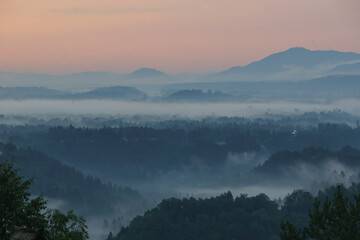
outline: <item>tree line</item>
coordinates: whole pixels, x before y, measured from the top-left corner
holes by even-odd
[[[243,194],[234,198],[230,191],[219,196],[203,199],[188,198],[180,199],[172,198],[163,200],[158,206],[133,219],[128,227],[123,227],[118,234],[110,233],[107,240],[140,240],[145,239],[149,240],[156,239],[194,240],[209,239],[213,240],[230,239],[269,240],[282,240],[339,239],[343,240],[354,239],[359,239],[360,228],[358,224],[360,220],[360,184],[353,184],[347,188],[341,185],[333,186],[318,193],[316,197],[303,190],[296,190],[285,198],[283,206],[279,205],[264,194],[251,197]]]

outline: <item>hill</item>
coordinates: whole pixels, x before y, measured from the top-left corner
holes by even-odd
[[[255,80],[259,81],[264,80],[290,80],[295,79],[300,80],[317,76],[321,76],[335,66],[360,59],[360,54],[348,52],[330,51],[313,51],[300,47],[295,48],[291,48],[285,51],[273,54],[256,62],[253,62],[243,67],[239,66],[231,68],[225,71],[204,77],[203,80],[220,81],[236,81]]]
[[[77,93],[71,93],[55,90],[50,89],[42,87],[10,87],[0,88],[0,100],[11,99],[21,100],[26,99],[69,99],[73,100],[84,99],[111,99],[118,100],[139,101],[147,99],[147,95],[143,92],[133,87],[125,86],[116,86],[110,87],[98,88],[87,92]]]
[[[280,208],[276,202],[271,200],[264,194],[260,194],[256,196],[250,197],[244,194],[234,198],[230,191],[216,197],[203,199],[187,198],[180,199],[172,198],[163,200],[158,206],[148,211],[142,216],[137,217],[133,219],[128,227],[122,228],[120,232],[114,237],[111,233],[106,240],[130,240],[134,239],[141,240],[166,240],[170,239],[179,240],[187,240],[191,239],[204,240],[212,239],[216,240],[229,239],[268,240],[279,240],[280,226],[281,220],[288,220],[295,224],[296,228],[306,226],[309,220],[308,211],[313,208],[313,204],[315,196],[323,203],[325,198],[333,199],[338,186],[332,186],[321,191],[314,196],[310,193],[303,190],[295,190],[285,198],[283,206]],[[354,196],[359,194],[360,184],[353,184],[347,188],[340,186],[343,195],[354,202]]]
[[[4,129],[1,133],[3,138],[24,147],[30,146],[58,159],[67,162],[73,166],[103,175],[108,178],[139,181],[154,179],[172,171],[182,171],[186,169],[190,171],[200,171],[209,169],[218,169],[224,166],[229,153],[258,152],[265,152],[272,153],[282,149],[297,150],[312,146],[321,147],[335,150],[347,145],[358,148],[360,147],[360,129],[343,124],[320,124],[316,127],[303,128],[289,125],[281,126],[272,123],[230,122],[219,125],[216,122],[205,127],[195,123],[178,121],[173,124],[178,126],[171,128],[165,125],[161,128],[139,127],[132,126],[126,127],[107,127],[96,129],[65,127],[53,127],[44,131],[32,130],[22,133],[11,134],[11,129]],[[292,133],[295,129],[299,130],[296,134]],[[188,126],[185,130],[179,126]]]
[[[133,87],[123,86],[116,86],[114,87],[98,88],[94,90],[87,92],[74,94],[68,96],[69,98],[78,99],[107,99],[128,100],[138,101],[141,100],[145,100],[147,97],[145,93]]]
[[[168,240],[169,239],[180,240],[199,239],[197,240],[220,239],[246,239],[250,240],[267,239],[277,239],[276,236],[280,233],[279,224],[281,219],[281,215],[276,203],[272,201],[264,194],[253,197],[248,197],[244,195],[234,198],[230,192],[228,192],[217,197],[206,199],[179,199],[173,198],[164,200],[155,208],[146,212],[143,216],[135,218],[130,224],[129,227],[123,228],[120,232],[113,240],[144,239]]]
[[[210,102],[229,101],[233,101],[238,100],[237,98],[229,94],[226,94],[219,91],[213,91],[209,90],[205,92],[201,90],[197,89],[193,89],[191,90],[183,90],[177,91],[163,98],[164,101],[186,102]]]
[[[282,150],[274,153],[270,156],[270,158],[261,165],[255,168],[249,176],[256,182],[266,182],[278,185],[280,184],[293,185],[301,184],[301,185],[316,189],[339,183],[346,184],[352,182],[359,182],[360,160],[360,150],[347,146],[337,150],[331,150],[315,147],[310,147],[297,151]]]
[[[160,71],[152,68],[141,68],[137,70],[136,70],[128,75],[127,78],[132,79],[138,79],[159,78],[169,78],[169,76],[163,72]]]
[[[234,82],[236,81],[188,83],[176,84],[170,84],[163,87],[163,91],[175,90],[196,89],[207,91],[210,89],[217,91],[221,91],[225,93],[237,94],[254,96],[260,98],[264,98],[268,97],[275,99],[278,97],[282,97],[306,99],[311,99],[311,96],[317,98],[321,96],[345,96],[350,97],[359,96],[360,82],[360,75],[331,75],[323,77],[300,81],[252,81],[243,81]]]
[[[56,90],[54,90],[42,87],[0,87],[0,99],[14,99],[18,100],[25,99],[42,99],[57,98],[65,96],[66,93]]]
[[[31,148],[25,149],[18,148],[12,144],[8,144],[0,143],[0,162],[9,161],[15,158],[15,167],[20,169],[20,174],[27,178],[35,178],[31,188],[31,193],[37,195],[43,193],[44,197],[64,202],[67,207],[76,209],[80,214],[85,216],[102,214],[102,215],[114,213],[120,207],[128,209],[143,201],[139,193],[128,187],[120,187],[115,185],[102,183],[99,178],[88,176],[70,166],[64,164],[59,161]]]

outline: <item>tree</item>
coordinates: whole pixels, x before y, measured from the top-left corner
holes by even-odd
[[[62,240],[66,239],[73,240],[82,240],[88,238],[88,235],[86,230],[87,228],[85,224],[85,219],[81,217],[76,216],[72,210],[70,210],[65,214],[60,211],[56,209],[54,210],[48,210],[47,217],[48,215],[48,224],[46,234],[46,238],[54,240]]]
[[[309,239],[326,240],[330,239],[347,240],[351,239],[356,240],[360,239],[360,196],[354,196],[355,200],[354,202],[350,202],[347,197],[344,196],[339,185],[333,199],[326,198],[322,206],[317,198],[315,200],[313,209],[309,211],[309,221],[308,226],[298,229],[292,224],[288,222],[282,222],[281,227],[281,235],[280,233],[281,240],[302,240]]]
[[[26,191],[28,190],[32,180],[28,180],[24,181],[22,177],[18,175],[18,170],[13,170],[13,162],[7,163],[0,163],[0,236],[1,239],[9,239],[11,234],[14,232],[16,227],[39,228],[39,229],[46,224],[46,215],[41,212],[46,209],[46,204],[41,195],[35,198],[30,200],[30,193]]]
[[[13,161],[10,162],[4,162],[0,163],[0,239],[6,240],[10,239],[10,236],[15,232],[17,228],[24,228],[39,229],[39,233],[50,240],[56,240],[60,239],[65,240],[83,240],[88,238],[85,221],[82,217],[78,217],[71,210],[66,214],[61,213],[59,210],[51,210],[46,208],[46,202],[41,195],[30,200],[31,195],[28,191],[33,179],[24,180],[23,177],[18,174],[18,169],[13,169]]]

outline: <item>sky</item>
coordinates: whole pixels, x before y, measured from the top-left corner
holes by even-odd
[[[234,66],[241,66],[275,53],[298,45],[313,50],[332,50],[360,52],[360,0],[181,0],[13,0],[0,0],[0,71],[17,72],[30,72],[54,74],[62,74],[86,71],[110,71],[122,73],[129,73],[141,67],[149,67],[158,69],[167,73],[210,73],[224,70]]]

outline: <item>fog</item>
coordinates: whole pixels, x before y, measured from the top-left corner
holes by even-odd
[[[244,173],[261,164],[262,164],[268,159],[269,155],[267,154],[254,152],[250,152],[236,153],[229,152],[227,157],[223,171],[226,174],[235,174]]]
[[[135,215],[142,214],[145,210],[155,206],[164,198],[173,197],[191,197],[202,198],[216,196],[228,191],[232,191],[233,197],[244,193],[252,197],[263,192],[272,199],[284,198],[295,189],[304,189],[316,194],[318,190],[337,183],[350,184],[354,181],[358,181],[360,168],[346,166],[335,159],[329,159],[322,164],[317,166],[306,163],[300,163],[283,169],[282,175],[273,177],[261,176],[257,178],[251,175],[254,168],[262,164],[270,157],[271,152],[228,152],[224,165],[216,170],[208,168],[204,160],[194,157],[190,160],[191,164],[164,172],[155,178],[141,182],[127,182],[123,179],[110,179],[106,176],[94,171],[85,171],[85,168],[79,170],[91,175],[98,176],[105,182],[109,180],[121,186],[129,186],[140,193],[147,202],[146,208],[139,205],[137,212],[122,205],[115,206],[113,214],[97,216],[86,216],[91,240],[105,239],[110,230],[116,235],[121,226],[126,226]],[[263,117],[269,114],[278,114],[282,116],[294,116],[309,112],[316,112],[340,110],[356,116],[360,116],[360,99],[345,99],[333,101],[326,101],[319,99],[310,101],[259,101],[232,103],[176,103],[154,102],[131,102],[108,100],[52,100],[0,101],[0,117],[11,115],[18,115],[37,118],[46,116],[46,118],[57,117],[62,119],[66,116],[88,116],[95,119],[100,116],[139,116],[140,120],[144,116],[159,116],[158,121],[164,119],[171,119],[175,116],[179,119],[199,119],[211,116],[216,117],[220,116],[254,118]],[[71,204],[58,199],[48,199],[48,208],[71,209]],[[77,214],[82,214],[80,209]]]
[[[238,187],[229,187],[207,188],[184,188],[178,189],[178,194],[187,197],[191,196],[197,198],[201,198],[212,197],[217,196],[226,192],[231,191],[234,197],[238,196],[242,194],[246,194],[249,196],[255,196],[261,193],[265,193],[270,199],[274,199],[283,198],[292,192],[294,188],[286,186],[264,185],[248,185],[250,186]]]
[[[235,174],[242,176],[250,177],[251,170],[268,159],[268,155],[254,152],[236,153],[229,152],[224,167],[215,173],[209,172],[208,169],[200,169],[200,171],[192,171],[192,169],[185,169],[177,171],[171,171],[159,178],[153,181],[147,181],[142,183],[132,184],[132,187],[138,190],[147,200],[149,204],[148,208],[155,207],[162,199],[172,197],[182,198],[186,197],[205,198],[217,196],[226,192],[231,191],[234,197],[244,194],[251,196],[255,196],[261,193],[265,193],[269,198],[277,201],[279,198],[283,199],[295,189],[303,189],[316,195],[319,190],[332,185],[341,183],[347,186],[351,184],[351,182],[358,181],[360,169],[356,167],[349,167],[343,164],[336,159],[327,159],[322,164],[316,165],[302,162],[289,167],[284,167],[281,174],[277,176],[268,178],[265,176],[256,181],[238,182],[239,180],[234,177],[233,182],[221,182],[222,177],[231,176]],[[137,214],[142,214],[145,209],[140,210],[136,214],[130,210],[120,206],[115,208],[113,214],[101,216],[91,216],[86,218],[89,229],[90,239],[105,239],[109,232],[117,233],[122,226],[127,226],[131,219]],[[49,208],[56,208],[63,209],[69,207],[61,200],[53,199],[49,199],[48,204]]]
[[[189,117],[193,118],[209,116],[233,116],[246,117],[259,116],[266,113],[277,114],[298,114],[303,112],[316,111],[314,112],[325,111],[331,111],[335,109],[343,110],[348,113],[360,116],[360,99],[344,99],[332,102],[324,102],[312,103],[287,101],[257,102],[229,103],[166,103],[144,102],[130,102],[107,100],[34,100],[18,101],[12,100],[0,101],[0,114],[8,115],[10,114],[33,115],[44,115],[81,114],[91,114],[96,115],[100,114],[115,115],[119,114],[126,115],[166,115],[171,116],[175,115],[183,117]]]
[[[346,186],[350,186],[352,182],[358,182],[359,180],[360,168],[353,166],[347,166],[335,159],[329,159],[319,166],[307,163],[300,163],[293,167],[283,170],[285,177],[281,180],[287,181],[287,184],[292,185],[297,185],[313,193],[317,193],[321,189],[337,184],[342,184]]]
[[[43,198],[45,199],[47,203],[47,207],[50,209],[60,209],[64,210],[68,208],[69,205],[65,201],[61,199],[56,199],[47,197]]]
[[[194,171],[190,169],[184,169],[181,171],[171,171],[152,181],[130,184],[135,188],[144,196],[155,205],[163,199],[171,197],[183,198],[187,197],[203,198],[214,197],[226,192],[231,191],[234,197],[244,193],[250,196],[254,196],[264,192],[271,199],[284,199],[287,195],[292,193],[296,189],[303,189],[310,192],[315,195],[322,189],[337,184],[343,184],[346,186],[350,186],[352,182],[358,182],[360,174],[360,168],[346,166],[336,159],[328,159],[319,165],[301,162],[291,166],[281,168],[281,173],[273,175],[275,173],[267,173],[271,175],[254,175],[253,168],[262,165],[269,158],[268,154],[252,152],[239,153],[241,154],[229,153],[224,167],[214,172],[209,171],[205,169]]]
[[[304,163],[299,163],[290,167],[284,167],[281,174],[276,176],[270,177],[263,176],[255,181],[251,181],[239,182],[242,177],[252,178],[252,174],[249,174],[251,166],[255,165],[253,161],[248,164],[243,164],[251,158],[245,157],[238,157],[237,155],[233,161],[234,155],[230,155],[228,160],[235,164],[234,167],[245,166],[237,173],[241,175],[241,178],[233,178],[233,182],[229,182],[225,184],[221,184],[216,186],[202,186],[180,185],[176,188],[172,188],[172,195],[176,197],[187,197],[204,198],[217,196],[226,192],[231,191],[234,197],[244,194],[251,196],[255,196],[261,193],[265,193],[272,200],[283,199],[290,194],[296,189],[302,189],[310,192],[314,195],[317,195],[318,191],[337,184],[342,184],[348,188],[353,183],[359,182],[360,172],[360,167],[347,166],[343,164],[336,159],[329,159],[319,165]],[[221,172],[224,176],[233,174],[235,170],[227,172]],[[260,157],[256,159],[259,163],[264,162],[264,157]]]
[[[110,231],[114,234],[120,231],[121,227],[127,226],[134,217],[138,215],[143,213],[146,209],[140,208],[136,210],[132,209],[121,204],[114,207],[114,211],[110,214],[96,215],[86,215],[86,210],[84,213],[84,209],[74,208],[71,203],[65,201],[61,199],[58,199],[45,197],[46,203],[48,209],[58,209],[65,213],[67,211],[72,209],[76,215],[79,215],[85,217],[88,228],[87,230],[89,234],[89,239],[94,240],[101,240],[106,239]],[[155,207],[155,203],[147,207]]]

